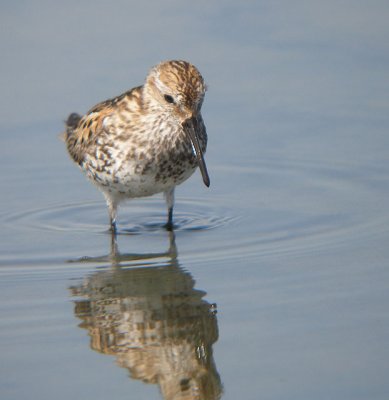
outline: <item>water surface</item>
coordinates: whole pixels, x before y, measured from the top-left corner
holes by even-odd
[[[84,4],[37,1],[33,4],[6,2],[1,6],[1,67],[0,130],[1,195],[0,220],[0,395],[5,399],[133,398],[138,399],[286,399],[387,399],[389,394],[388,241],[389,237],[388,32],[389,7],[383,3],[339,2],[258,2],[214,4],[202,1],[187,6],[182,2],[135,4],[124,2]],[[107,233],[108,217],[103,198],[70,161],[58,136],[68,112],[84,112],[96,103],[141,83],[149,67],[167,58],[186,58],[198,66],[209,86],[203,112],[209,135],[209,146],[206,157],[211,179],[211,189],[204,188],[199,172],[177,190],[174,235],[162,229],[167,214],[162,196],[131,201],[120,209],[117,242]]]

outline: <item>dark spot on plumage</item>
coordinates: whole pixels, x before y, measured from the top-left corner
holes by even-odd
[[[181,153],[179,156],[179,160],[182,162],[187,161],[188,159],[187,155],[185,153]]]
[[[67,128],[76,128],[78,124],[81,119],[81,116],[77,113],[71,113],[68,117],[65,123]]]

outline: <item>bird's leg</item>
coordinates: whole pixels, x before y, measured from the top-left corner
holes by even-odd
[[[168,219],[165,228],[170,231],[173,230],[173,216],[174,196],[174,187],[164,192],[164,194],[168,210]]]
[[[117,230],[116,223],[116,219],[113,219],[110,215],[110,230],[116,237]]]
[[[168,210],[168,217],[167,226],[169,229],[170,231],[173,226],[173,207],[170,207]]]
[[[110,196],[106,195],[105,195],[108,208],[109,215],[110,219],[110,230],[114,236],[117,232],[116,226],[117,208],[117,202],[113,200]]]

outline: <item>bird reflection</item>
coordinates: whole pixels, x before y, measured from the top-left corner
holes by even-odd
[[[166,253],[141,254],[120,254],[117,247],[116,237],[112,239],[112,249],[109,257],[112,267],[95,273],[87,277],[82,284],[71,288],[72,295],[80,298],[75,301],[75,315],[83,321],[79,326],[88,330],[91,340],[91,349],[105,354],[115,355],[119,366],[127,369],[133,379],[139,379],[147,383],[158,384],[164,399],[220,399],[222,390],[220,379],[213,359],[212,346],[218,339],[218,330],[215,305],[209,303],[202,298],[207,294],[194,288],[195,282],[190,273],[182,269],[178,262],[174,234],[170,232],[170,247]],[[156,263],[151,262],[156,259],[161,259]]]

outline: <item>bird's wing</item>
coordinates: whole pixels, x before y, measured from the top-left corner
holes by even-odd
[[[78,124],[74,127],[67,125],[65,138],[68,151],[73,160],[79,164],[83,161],[86,152],[91,149],[91,148],[103,131],[103,122],[104,118],[113,112],[113,108],[109,104],[103,105],[105,102],[96,106],[79,120]]]
[[[67,122],[67,128],[65,136],[67,147],[69,153],[75,162],[81,164],[84,159],[85,155],[88,151],[94,151],[94,147],[98,138],[107,132],[107,127],[104,121],[107,117],[111,116],[120,111],[124,105],[136,101],[139,105],[141,87],[137,87],[114,98],[99,103],[92,108],[82,117],[77,121],[73,114],[70,115]]]

